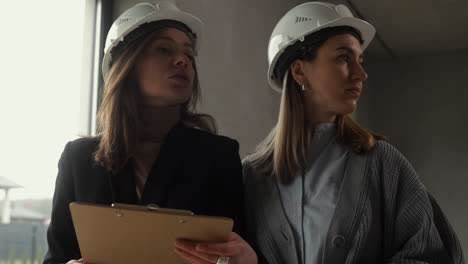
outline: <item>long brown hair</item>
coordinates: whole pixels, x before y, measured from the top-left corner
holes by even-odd
[[[103,100],[99,110],[97,124],[100,141],[99,147],[94,154],[94,158],[97,163],[113,173],[119,171],[135,154],[137,143],[137,138],[139,127],[139,116],[138,105],[140,101],[140,94],[137,88],[137,82],[133,78],[131,73],[135,65],[138,56],[151,41],[155,34],[148,34],[140,40],[129,44],[118,56],[114,62],[105,81],[103,96]],[[196,113],[197,105],[201,97],[201,93],[199,85],[199,80],[195,62],[192,63],[195,71],[194,86],[190,99],[180,107],[181,115],[181,121],[188,126],[198,128],[213,133],[217,132],[215,120],[211,115]]]
[[[301,88],[291,75],[289,67],[283,67],[283,87],[279,115],[277,123],[266,138],[258,145],[254,153],[250,155],[249,162],[264,175],[276,175],[280,180],[284,184],[291,182],[295,176],[297,172],[307,170],[307,165],[306,160],[310,142],[305,113],[306,107],[304,103]],[[371,150],[377,139],[385,139],[381,136],[373,134],[361,127],[348,115],[338,115],[336,121],[337,125],[338,141],[344,146],[354,153],[361,154]],[[312,34],[304,46],[295,48],[298,53],[294,58],[299,58],[310,61],[315,59],[318,50],[328,38],[339,34],[350,33],[361,39],[357,32],[353,29],[348,27],[338,27],[336,28],[327,28],[326,30]],[[291,56],[290,59],[288,66],[292,61]]]

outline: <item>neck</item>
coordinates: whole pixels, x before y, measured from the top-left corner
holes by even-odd
[[[309,131],[313,133],[318,124],[325,123],[333,123],[336,121],[337,115],[332,113],[323,112],[315,111],[306,111],[306,115],[305,117]]]
[[[170,106],[161,106],[141,105],[139,108],[140,124],[139,139],[143,141],[161,141],[169,131],[180,119],[180,105]]]

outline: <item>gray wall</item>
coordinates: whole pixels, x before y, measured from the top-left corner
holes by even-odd
[[[463,190],[468,184],[468,130],[465,117],[468,94],[466,79],[468,72],[468,52],[456,54],[391,60],[379,60],[365,65],[370,77],[368,81],[356,116],[359,122],[369,129],[388,136],[390,141],[409,159],[420,175],[423,181],[439,202],[458,234],[464,247],[464,252],[468,255],[468,227],[463,223],[468,223],[468,210],[464,204],[468,199]],[[279,95],[270,89],[266,81],[267,58],[266,49],[269,37],[276,22],[287,10],[304,1],[276,1],[256,0],[254,7],[252,1],[242,0],[235,1],[223,0],[178,0],[177,4],[182,9],[198,16],[205,22],[205,33],[198,63],[203,94],[202,111],[212,114],[218,121],[220,133],[237,139],[241,145],[241,156],[252,151],[255,146],[270,130],[276,121],[279,103]],[[140,1],[116,0],[114,7],[114,19],[127,8]]]
[[[388,136],[389,141],[399,149],[409,160],[430,192],[434,195],[455,229],[461,241],[465,254],[468,254],[468,208],[466,204],[468,200],[468,194],[466,190],[468,186],[468,102],[468,51],[442,55],[424,56],[391,60],[382,60],[367,64],[366,68],[370,77],[365,85],[359,108],[356,115],[359,123],[375,132]]]

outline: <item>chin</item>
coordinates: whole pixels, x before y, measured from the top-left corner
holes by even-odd
[[[166,107],[169,106],[174,106],[181,105],[185,103],[190,99],[190,95],[188,96],[182,96],[178,94],[176,94],[170,93],[172,94],[164,93],[166,94],[161,94],[147,95],[145,96],[147,104],[158,106]]]
[[[189,99],[191,97],[192,93],[192,88],[190,87],[184,87],[178,86],[180,87],[172,87],[172,89],[168,90],[166,94],[167,97],[170,97],[174,99],[175,100],[185,101]]]
[[[167,101],[171,103],[173,105],[181,105],[185,103],[189,100],[191,95],[187,96],[186,96],[174,95],[176,96],[171,96],[167,98]]]
[[[349,104],[343,105],[343,106],[340,110],[342,111],[338,111],[340,115],[346,115],[351,114],[356,111],[356,104],[355,103],[353,104]]]

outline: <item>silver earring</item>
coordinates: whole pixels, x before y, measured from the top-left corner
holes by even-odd
[[[301,90],[304,91],[306,90],[305,83],[303,83],[301,87]]]

